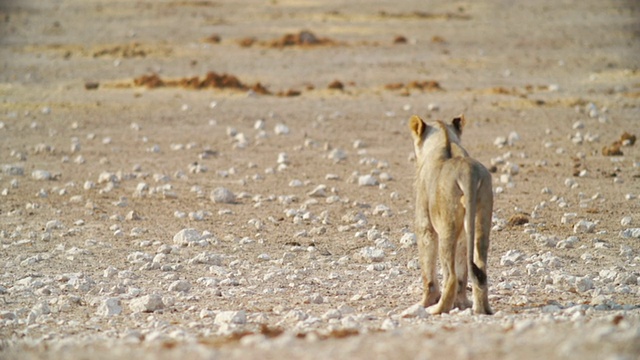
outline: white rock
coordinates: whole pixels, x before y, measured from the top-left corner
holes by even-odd
[[[374,241],[381,237],[381,234],[377,229],[373,228],[371,229],[369,229],[366,234],[368,240],[370,241]]]
[[[561,223],[563,224],[567,224],[577,217],[577,213],[564,213],[564,214],[561,219]]]
[[[501,257],[500,262],[501,266],[511,266],[519,262],[523,259],[524,259],[524,254],[521,252],[517,250],[508,250],[506,254]]]
[[[367,271],[382,271],[386,270],[386,265],[383,263],[374,263],[376,264],[371,264],[367,266]]]
[[[562,309],[557,305],[547,305],[541,308],[542,313],[557,313],[561,311]]]
[[[17,165],[12,165],[8,164],[2,166],[2,171],[5,175],[14,176],[23,176],[24,174],[24,167]]]
[[[424,307],[420,304],[415,304],[413,305],[402,312],[401,315],[404,318],[425,318],[427,317],[427,313]]]
[[[508,162],[501,168],[501,172],[507,174],[512,175],[516,175],[519,173],[520,169],[519,165],[518,165],[514,163]]]
[[[598,272],[598,274],[602,282],[613,282],[616,278],[618,276],[618,272],[612,269],[604,269]]]
[[[499,179],[501,184],[508,184],[510,183],[512,179],[510,174],[501,174]]]
[[[392,210],[387,206],[383,204],[378,204],[374,209],[372,213],[374,215],[379,215],[383,217],[391,217],[393,214]]]
[[[205,215],[203,211],[198,211],[196,212],[189,212],[188,216],[190,220],[196,221],[200,221],[204,220]]]
[[[570,249],[575,247],[575,245],[579,240],[579,238],[575,236],[571,236],[566,239],[560,241],[556,244],[556,248],[561,249]]]
[[[401,237],[400,241],[402,248],[406,248],[416,246],[417,244],[417,237],[415,233],[406,233]]]
[[[329,310],[321,317],[325,320],[335,319],[339,319],[342,317],[342,313],[340,310],[336,309],[331,309]]]
[[[199,318],[201,319],[208,318],[214,318],[215,316],[215,312],[207,309],[202,309],[199,314]]]
[[[202,264],[218,266],[223,266],[223,259],[221,255],[211,253],[207,252],[203,252],[188,261],[189,264]]]
[[[144,197],[147,191],[148,192],[149,191],[149,187],[146,183],[142,182],[137,184],[136,189],[134,192],[134,197]]]
[[[131,210],[125,217],[125,219],[129,221],[135,221],[142,220],[141,216],[135,211]]]
[[[520,137],[518,133],[514,131],[511,131],[508,137],[508,144],[511,146],[515,145],[516,142],[520,140]]]
[[[184,280],[177,280],[170,284],[169,288],[167,289],[170,291],[183,292],[187,292],[191,289],[191,285],[188,281]]]
[[[592,279],[587,276],[585,276],[577,279],[576,280],[576,287],[579,292],[585,292],[594,288],[594,283]]]
[[[274,129],[274,133],[277,135],[286,135],[290,133],[290,129],[285,125],[281,123],[279,123],[275,125]]]
[[[313,190],[308,193],[308,196],[313,197],[326,197],[327,195],[326,191],[327,187],[326,185],[322,184],[321,184],[317,186]]]
[[[104,270],[103,275],[103,277],[107,278],[111,278],[115,276],[118,272],[118,271],[115,267],[111,266],[108,267],[108,268]]]
[[[306,300],[307,303],[314,304],[321,304],[324,302],[324,298],[318,293],[313,293],[315,294],[310,295]]]
[[[628,273],[620,272],[616,277],[614,281],[615,284],[628,285],[637,285],[637,276],[632,273]]]
[[[576,223],[573,227],[573,232],[577,234],[582,233],[593,233],[595,230],[596,223],[585,220],[580,220],[580,221]]]
[[[298,179],[294,179],[290,181],[288,185],[290,187],[301,187],[305,184],[300,180]]]
[[[15,312],[7,311],[8,310],[4,310],[0,311],[0,319],[3,320],[14,320],[18,319],[18,318]]]
[[[173,236],[173,243],[180,246],[186,246],[190,244],[194,244],[202,239],[202,235],[198,230],[191,228],[187,228],[181,230]]]
[[[498,136],[494,141],[494,145],[499,148],[500,148],[504,147],[507,143],[507,138],[503,136]]]
[[[382,323],[380,327],[380,329],[386,331],[390,331],[395,329],[399,327],[399,322],[390,318],[386,318]]]
[[[228,204],[235,203],[236,201],[236,197],[233,192],[223,187],[218,187],[211,192],[211,200],[215,203],[223,203]]]
[[[332,150],[331,150],[327,157],[328,159],[332,160],[336,163],[337,163],[346,159],[347,157],[347,153],[343,150],[337,148]]]
[[[97,312],[98,316],[113,316],[121,314],[122,310],[121,303],[120,299],[116,297],[111,297],[113,298],[108,298],[102,301],[98,307]]]
[[[113,173],[112,173],[104,171],[99,174],[98,183],[98,184],[102,184],[110,182],[117,182],[117,176]]]
[[[358,185],[361,186],[375,186],[379,185],[377,180],[374,176],[370,175],[364,175],[358,177]]]
[[[362,259],[367,262],[381,262],[384,258],[385,255],[383,250],[381,249],[376,248],[372,247],[365,247],[360,250],[359,254]]]
[[[31,175],[33,179],[38,180],[50,180],[54,177],[52,175],[49,171],[43,170],[34,170]]]
[[[564,185],[568,187],[573,189],[579,186],[578,185],[578,184],[574,179],[570,178],[566,178],[564,182]]]
[[[277,163],[280,164],[289,164],[289,157],[287,153],[282,152],[278,154]]]
[[[165,306],[161,296],[156,294],[146,295],[139,298],[134,299],[129,302],[129,308],[134,312],[152,312],[163,309]]]
[[[247,320],[246,317],[246,312],[243,310],[239,311],[224,311],[217,313],[214,320],[214,324],[218,325],[231,324],[235,324],[240,325],[245,324]]]
[[[145,263],[150,261],[154,258],[152,256],[146,253],[137,251],[139,252],[134,252],[129,254],[127,257],[127,261],[133,264]]]
[[[620,237],[625,238],[636,238],[640,239],[640,228],[631,228],[623,230],[619,233],[619,235]]]
[[[621,256],[629,259],[633,257],[633,248],[627,245],[621,245],[619,255]]]
[[[45,231],[49,232],[53,230],[63,229],[63,223],[58,220],[50,220],[52,221],[48,221],[45,226]]]
[[[632,221],[633,221],[632,217],[628,216],[622,218],[620,224],[623,226],[627,226],[631,225]]]
[[[50,309],[47,303],[48,302],[41,302],[37,304],[32,308],[32,311],[37,313],[39,315],[45,314],[43,315],[49,314],[51,313]]]

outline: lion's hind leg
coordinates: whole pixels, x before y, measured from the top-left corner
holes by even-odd
[[[472,302],[468,299],[467,294],[468,272],[467,267],[468,262],[467,259],[467,253],[466,234],[463,233],[458,240],[456,251],[456,260],[455,265],[458,284],[457,289],[456,298],[453,306],[461,310],[464,310],[472,306]]]
[[[439,235],[439,250],[440,260],[444,281],[442,294],[438,303],[428,308],[427,311],[432,314],[448,313],[452,308],[456,297],[458,282],[456,274],[455,258],[456,254],[456,244],[457,236],[456,231],[452,229],[448,229],[445,234]]]
[[[433,229],[423,228],[419,230],[418,246],[423,285],[423,297],[421,301],[421,306],[428,307],[435,304],[440,298],[440,290],[436,273],[436,266],[438,242],[437,237]]]

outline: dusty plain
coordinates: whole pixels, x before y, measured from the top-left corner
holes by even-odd
[[[640,355],[640,149],[633,136],[640,136],[640,5],[633,1],[306,1],[302,0],[184,1],[11,0],[0,3],[0,358],[7,359],[218,359],[321,359],[532,358],[637,359]],[[478,317],[465,310],[432,317],[416,306],[422,292],[412,225],[414,164],[407,120],[415,113],[428,120],[448,120],[462,112],[468,121],[462,139],[469,152],[493,171],[495,202],[489,266],[490,299],[495,315]],[[222,187],[234,194],[231,204],[213,192]]]

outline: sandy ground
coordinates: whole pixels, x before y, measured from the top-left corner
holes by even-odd
[[[640,356],[639,269],[640,239],[622,232],[640,228],[640,149],[630,141],[610,148],[625,133],[640,136],[640,7],[633,1],[450,2],[446,1],[179,1],[20,1],[0,2],[0,191],[0,311],[0,357],[7,358],[192,358],[592,358],[631,359]],[[463,112],[468,120],[462,140],[472,155],[493,169],[495,200],[489,275],[494,316],[475,316],[459,311],[441,317],[402,314],[420,299],[419,270],[414,266],[418,249],[400,242],[413,228],[413,178],[412,145],[406,122],[411,115],[447,120]],[[143,270],[132,252],[155,254],[184,227],[212,233],[205,244],[179,248],[165,258],[167,269]],[[150,313],[135,312],[129,304],[136,298],[153,292],[162,295],[166,308]],[[204,250],[222,256],[224,270],[188,262]],[[208,194],[223,186],[239,197],[234,204],[213,203]],[[102,316],[98,306],[109,296],[121,300],[122,314]],[[214,319],[217,312],[246,311],[247,321],[229,324]],[[384,248],[385,258],[379,262],[360,255],[364,247]],[[358,176],[373,174],[378,186],[359,186]],[[183,292],[168,289],[178,279],[192,286]],[[198,279],[218,276],[216,286],[208,287]],[[320,198],[308,195],[319,185],[327,185]],[[93,278],[87,289],[70,281]],[[47,170],[49,179],[39,180],[35,170]],[[110,266],[118,270],[113,279],[104,273]],[[623,154],[603,156],[603,147]],[[359,213],[367,219],[365,225],[352,218]],[[148,184],[142,195],[136,190],[139,183]],[[373,243],[377,233],[387,243]]]

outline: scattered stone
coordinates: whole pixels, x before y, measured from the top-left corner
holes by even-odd
[[[325,197],[327,196],[326,189],[327,189],[326,185],[322,184],[319,185],[307,194],[308,196],[313,197]]]
[[[188,264],[202,264],[218,266],[223,266],[223,257],[220,255],[207,252],[203,252],[188,261]]]
[[[324,302],[324,298],[318,293],[314,293],[305,300],[305,303],[316,304],[321,304]]]
[[[420,304],[415,304],[405,310],[400,315],[404,318],[425,318],[427,317],[427,313],[424,307]]]
[[[53,175],[48,171],[44,170],[34,170],[31,175],[33,179],[38,180],[51,180],[53,179]]]
[[[327,157],[328,157],[328,159],[332,160],[336,163],[338,163],[342,161],[347,159],[347,153],[344,151],[340,149],[336,148],[336,149],[331,150]]]
[[[107,317],[110,316],[115,316],[121,314],[122,310],[120,298],[113,297],[112,298],[108,298],[102,301],[99,306],[97,312],[98,315]]]
[[[577,234],[586,233],[593,233],[595,230],[596,223],[584,220],[581,220],[573,226],[573,232]]]
[[[232,324],[241,325],[247,323],[246,312],[243,310],[239,311],[222,311],[215,315],[214,324],[219,325]]]
[[[524,259],[524,254],[518,250],[508,250],[506,254],[501,257],[500,261],[500,265],[505,266],[512,266]]]
[[[281,123],[277,124],[276,124],[274,128],[274,133],[277,135],[287,135],[290,133],[290,129],[285,125]]]
[[[417,237],[415,233],[406,233],[401,237],[400,241],[402,248],[406,248],[416,246],[417,244]]]
[[[494,141],[494,145],[499,148],[502,148],[507,145],[507,138],[503,136],[498,136]]]
[[[631,228],[623,230],[619,233],[619,235],[620,237],[625,238],[635,238],[640,239],[640,228]]]
[[[2,171],[5,175],[14,176],[23,176],[24,174],[24,167],[16,165],[3,165],[2,167]]]
[[[378,204],[380,205],[376,205],[376,206],[372,212],[373,215],[378,215],[384,217],[391,217],[393,214],[392,210],[387,206],[382,204]]]
[[[361,186],[376,186],[379,184],[376,178],[372,175],[365,175],[358,177],[358,185]]]
[[[564,214],[561,218],[561,222],[562,224],[566,224],[570,223],[573,219],[577,217],[577,213],[564,213]]]
[[[170,284],[170,285],[168,289],[169,291],[182,292],[187,292],[191,289],[191,285],[188,281],[184,280],[177,280]]]
[[[154,258],[152,256],[146,253],[137,251],[132,253],[127,256],[127,261],[133,264],[145,263],[150,261]]]
[[[366,262],[380,262],[384,260],[385,255],[383,250],[373,247],[365,247],[359,252],[359,256]]]
[[[509,145],[510,146],[514,146],[520,139],[520,137],[518,133],[514,131],[513,131],[509,133],[509,134],[507,142]]]
[[[129,221],[135,221],[142,220],[141,216],[135,211],[131,210],[125,217],[125,219]]]
[[[199,242],[202,238],[202,234],[198,230],[191,228],[187,228],[181,230],[173,236],[173,243],[180,246],[187,246]]]
[[[64,227],[62,223],[58,220],[50,220],[52,221],[48,221],[45,226],[45,230],[46,232],[50,232],[53,230],[58,230],[63,228]]]
[[[232,204],[236,202],[236,197],[233,192],[223,187],[219,187],[215,189],[214,189],[211,194],[211,200],[215,203]]]
[[[129,302],[129,308],[134,312],[152,312],[166,308],[164,303],[161,296],[156,294],[147,295],[134,299]]]
[[[575,236],[571,236],[567,238],[567,239],[559,241],[556,246],[556,248],[561,249],[571,249],[575,247],[575,245],[579,240],[579,238]]]

